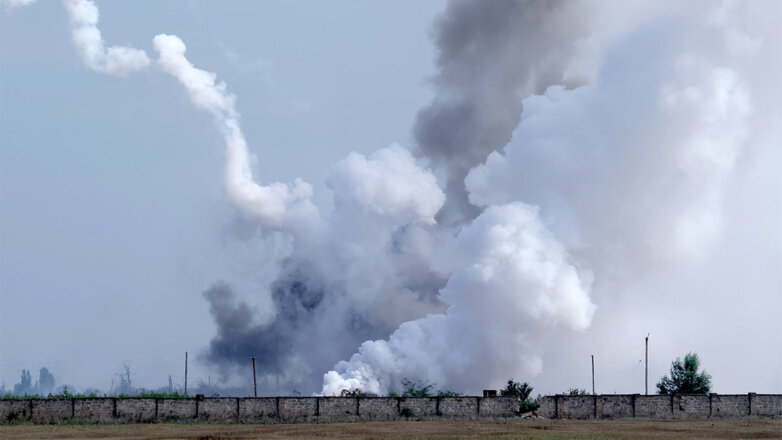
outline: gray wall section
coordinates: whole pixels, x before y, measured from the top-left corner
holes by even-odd
[[[749,395],[722,395],[712,394],[712,408],[711,417],[738,417],[747,416],[749,413]]]
[[[478,417],[479,403],[480,398],[476,397],[443,397],[439,399],[439,416],[458,419],[474,419]]]
[[[116,411],[117,421],[124,423],[144,423],[155,422],[157,415],[157,399],[151,398],[116,398]]]
[[[635,417],[648,418],[670,418],[673,416],[672,405],[672,396],[662,395],[640,396],[640,395],[636,397],[635,406]]]
[[[190,422],[195,421],[229,423],[325,422],[447,418],[456,419],[493,419],[515,417],[518,411],[518,399],[511,397],[494,397],[486,398],[465,396],[461,397],[401,398],[361,397],[308,397],[161,399],[149,398],[83,398],[61,399],[0,399],[0,424],[29,423],[42,424],[65,423],[109,423]],[[782,395],[764,395],[752,393],[746,395],[692,395],[670,396],[617,395],[577,396],[562,395],[542,397],[537,413],[540,417],[574,419],[658,418],[693,418],[757,416],[782,417]]]
[[[394,398],[370,397],[366,398],[358,398],[359,412],[359,416],[361,420],[380,420],[382,421],[395,420],[399,418],[400,406],[400,399]]]
[[[115,407],[116,399],[88,398],[77,398],[73,400],[73,421],[77,423],[113,423],[115,418]]]
[[[413,419],[420,418],[427,418],[436,417],[438,414],[438,398],[418,397],[410,397],[408,398],[400,398],[400,416]]]
[[[175,398],[173,399],[157,399],[157,420],[166,422],[189,421],[194,421],[197,417],[197,407],[201,402],[195,399],[181,399]]]
[[[624,418],[630,418],[634,416],[634,412],[635,396],[629,395],[602,395],[597,396],[596,405],[596,410],[595,414],[597,418],[609,419]]]
[[[305,422],[313,420],[318,415],[319,405],[318,398],[312,397],[278,397],[278,412],[281,420],[285,422]],[[355,398],[344,398],[351,401],[355,404]]]
[[[239,414],[239,421],[243,423],[268,423],[272,422],[278,418],[278,399],[274,397],[269,398],[238,398]]]

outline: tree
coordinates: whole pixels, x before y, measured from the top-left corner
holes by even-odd
[[[539,406],[539,397],[533,400],[529,398],[530,395],[534,388],[525,382],[523,383],[516,382],[510,377],[505,388],[501,390],[501,396],[514,396],[519,398],[519,408],[518,412],[521,414],[536,410]]]
[[[30,371],[26,369],[22,369],[21,378],[20,383],[14,385],[14,394],[19,395],[31,394],[34,392],[32,384]]]
[[[521,383],[515,381],[511,378],[509,379],[505,388],[501,392],[501,396],[514,396],[518,397],[522,401],[527,401],[533,389],[527,382]]]
[[[658,394],[708,394],[711,388],[711,376],[704,371],[698,372],[700,361],[696,353],[688,353],[685,357],[683,362],[679,357],[671,364],[670,377],[664,375],[657,384]]]
[[[39,371],[39,377],[37,389],[39,394],[46,395],[52,392],[55,386],[55,379],[53,375],[46,367],[42,367]]]

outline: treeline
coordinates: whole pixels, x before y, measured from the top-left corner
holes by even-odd
[[[64,384],[57,386],[55,378],[48,368],[42,367],[39,371],[38,381],[33,382],[30,370],[22,369],[19,383],[7,388],[5,384],[0,385],[0,398],[36,398],[59,397],[65,398],[76,397],[137,397],[182,398],[199,394],[211,397],[228,396],[245,396],[250,395],[251,391],[245,387],[233,387],[214,382],[210,378],[205,381],[199,378],[185,390],[183,383],[175,383],[169,375],[167,385],[153,388],[136,387],[131,369],[128,365],[124,365],[122,370],[114,375],[111,380],[111,385],[108,391],[93,387],[88,387],[82,390],[78,390],[72,385]]]

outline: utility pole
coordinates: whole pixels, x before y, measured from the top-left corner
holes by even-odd
[[[645,339],[645,395],[648,395],[648,342],[650,334],[651,333],[648,333],[646,338]]]
[[[254,397],[257,397],[257,386],[256,365],[256,358],[253,356],[251,357],[252,361],[253,374],[254,392]]]
[[[594,355],[591,355],[592,367],[592,394],[595,395],[595,390],[594,369]]]
[[[185,356],[185,370],[184,389],[184,393],[186,397],[187,395],[187,384],[188,364],[188,354],[186,351]]]

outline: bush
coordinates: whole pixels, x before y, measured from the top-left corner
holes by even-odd
[[[589,395],[585,389],[570,388],[569,390],[564,393],[565,395],[576,396],[585,396]]]
[[[402,386],[403,388],[402,397],[431,397],[433,393],[434,388],[434,384],[430,384],[426,382],[420,383],[406,378],[402,380]]]

